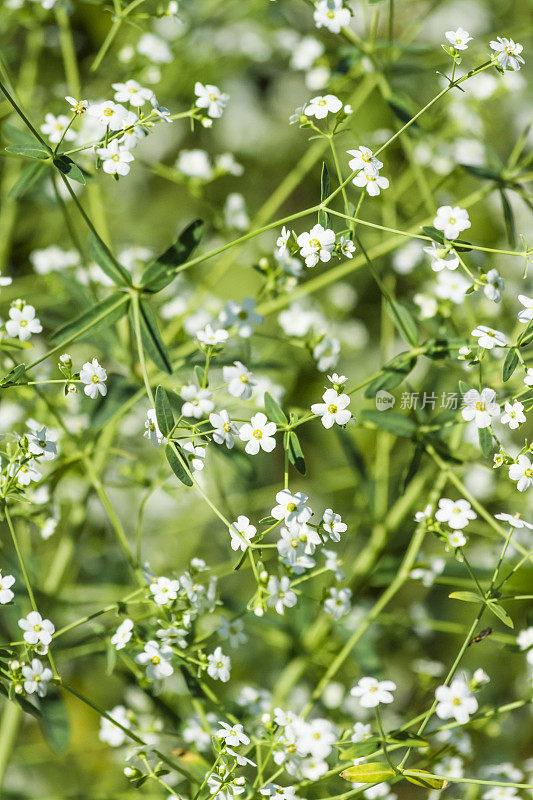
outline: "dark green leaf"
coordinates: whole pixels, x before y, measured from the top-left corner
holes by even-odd
[[[364,395],[367,398],[375,397],[376,393],[381,390],[391,390],[400,384],[411,371],[414,367],[417,361],[416,357],[408,357],[408,353],[401,353],[383,366],[383,374],[377,377],[366,389]]]
[[[35,163],[31,163],[25,166],[20,175],[10,190],[9,194],[9,198],[13,200],[19,199],[25,194],[38,179],[45,169],[45,165],[41,163],[37,162]]]
[[[196,220],[187,227],[180,235],[176,242],[147,267],[142,276],[141,286],[151,292],[157,292],[166,286],[174,279],[178,267],[186,262],[192,252],[199,242],[203,231],[203,220]]]
[[[129,300],[128,296],[121,292],[114,292],[110,296],[94,305],[85,312],[70,322],[55,331],[50,340],[53,344],[58,344],[79,338],[90,330],[94,330],[98,326],[104,323],[108,325],[116,321],[124,316],[127,310]]]
[[[68,746],[70,738],[70,725],[65,705],[60,694],[49,694],[42,702],[39,723],[43,736],[50,749],[55,753],[62,753]]]
[[[158,426],[161,432],[164,436],[168,436],[174,425],[174,419],[167,393],[164,387],[160,385],[156,387],[155,400],[155,409]]]
[[[4,377],[0,382],[0,387],[6,387],[14,385],[18,383],[20,378],[24,375],[26,368],[25,364],[20,363],[13,367]]]
[[[501,176],[496,172],[487,167],[485,167],[461,163],[457,166],[459,166],[467,172],[479,178],[486,179],[494,181],[501,181]]]
[[[186,459],[180,447],[175,443],[173,442],[166,445],[165,450],[165,454],[168,462],[173,472],[183,484],[189,486],[193,485],[192,479],[184,467],[184,461],[186,464]]]
[[[55,157],[53,163],[65,176],[83,185],[86,183],[85,175],[78,165],[69,157],[65,155],[60,155]]]
[[[269,419],[273,421],[278,425],[283,426],[287,425],[289,421],[282,409],[269,393],[265,391],[264,400],[264,404],[266,413]]]
[[[519,360],[518,355],[516,348],[510,348],[507,353],[503,366],[502,377],[503,382],[506,382],[511,377],[515,370]]]
[[[417,327],[411,315],[404,306],[392,297],[386,297],[387,307],[401,335],[403,336],[407,343],[414,347],[418,345],[418,332]]]
[[[410,122],[412,118],[415,114],[415,110],[410,107],[411,104],[406,100],[397,96],[393,99],[388,100],[388,104],[391,109],[398,118],[403,124]],[[413,128],[418,127],[418,123],[415,121],[412,125]]]
[[[429,744],[428,740],[417,734],[409,731],[394,731],[386,735],[387,742],[394,743],[399,743],[415,747],[427,747]]]
[[[288,435],[288,454],[289,460],[300,474],[305,475],[306,471],[305,461],[297,435],[294,431],[290,431]]]
[[[480,448],[482,452],[485,457],[489,457],[492,453],[493,449],[493,441],[492,434],[489,427],[485,428],[478,428],[478,433]]]
[[[139,310],[141,334],[143,346],[150,357],[158,368],[170,374],[172,373],[172,367],[168,351],[161,337],[157,324],[155,316],[146,301],[140,299],[139,304]]]
[[[131,286],[132,284],[130,275],[127,271],[114,257],[104,243],[91,233],[89,237],[89,251],[91,256],[102,270],[115,284]]]
[[[516,229],[513,209],[507,195],[503,189],[499,191],[503,209],[507,238],[509,243],[512,248],[516,248]]]
[[[370,409],[364,409],[361,413],[361,420],[365,422],[369,422],[381,429],[405,438],[412,438],[415,434],[417,430],[417,425],[414,420],[404,415],[391,411],[382,411]]]

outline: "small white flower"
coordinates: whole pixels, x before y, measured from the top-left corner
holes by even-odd
[[[187,384],[182,387],[180,394],[184,401],[182,408],[182,414],[186,417],[192,417],[199,419],[213,411],[214,405],[211,392],[207,389],[199,389],[193,384]]]
[[[180,152],[174,167],[187,177],[209,181],[213,176],[213,169],[208,155],[204,150],[198,149],[184,150]]]
[[[123,129],[128,112],[125,107],[112,101],[105,101],[101,103],[89,105],[87,113],[96,119],[100,125],[112,131],[117,131]]]
[[[520,517],[520,514],[511,515],[506,513],[498,513],[500,514],[495,514],[495,518],[502,521],[507,522],[511,526],[519,529],[524,528],[533,529],[533,525]]]
[[[157,421],[156,413],[154,408],[150,408],[147,412],[145,423],[145,431],[143,437],[149,439],[154,446],[158,447],[166,440],[159,428]]]
[[[0,272],[0,288],[6,286],[11,285],[13,279],[7,276],[2,276],[1,271]]]
[[[99,394],[106,397],[107,391],[107,387],[105,382],[107,379],[107,373],[105,369],[101,367],[97,359],[93,358],[92,362],[86,362],[80,371],[80,381],[85,384],[84,389],[85,394],[92,399],[96,399]]]
[[[447,537],[448,543],[451,547],[456,548],[462,547],[466,545],[467,539],[463,533],[459,530],[454,530],[453,532],[448,534]]]
[[[460,27],[456,31],[450,30],[445,33],[446,38],[455,50],[463,51],[467,49],[469,41],[473,39],[466,30]]]
[[[30,339],[32,334],[42,333],[42,326],[39,319],[35,315],[35,308],[29,304],[24,304],[21,310],[16,306],[12,306],[9,311],[10,320],[6,321],[5,326],[8,336],[13,338],[18,337],[22,343]]]
[[[270,452],[275,448],[276,442],[274,438],[277,429],[275,423],[269,421],[264,413],[259,412],[251,418],[251,422],[242,425],[239,432],[239,436],[242,441],[246,442],[245,451],[249,454],[256,455],[260,449],[266,452]]]
[[[108,719],[103,717],[100,721],[99,739],[110,746],[115,747],[120,747],[127,739],[127,734],[120,728]],[[122,705],[116,705],[107,715],[117,722],[125,728],[131,728],[131,720],[126,708]]]
[[[231,661],[229,656],[224,655],[221,648],[217,647],[213,653],[208,655],[208,662],[207,673],[211,678],[225,682],[229,681],[230,675]]]
[[[231,396],[247,400],[252,396],[252,389],[258,383],[253,375],[240,361],[236,361],[232,366],[223,366],[223,379],[228,385],[228,391]]]
[[[21,486],[28,486],[32,481],[37,482],[41,479],[41,473],[30,464],[26,463],[14,462],[9,469],[10,476],[16,476],[17,483]]]
[[[425,253],[429,255],[431,259],[431,269],[436,272],[438,272],[444,269],[455,270],[459,265],[459,258],[453,249],[447,246],[444,246],[433,241],[430,246],[423,248]]]
[[[485,428],[490,426],[493,418],[499,415],[500,411],[498,403],[495,402],[496,392],[489,388],[485,388],[480,392],[472,388],[466,392],[463,397],[463,402],[462,417],[467,421],[473,421],[478,428]]]
[[[290,580],[287,576],[283,576],[279,581],[275,576],[270,576],[268,584],[268,590],[270,595],[268,599],[268,605],[274,607],[278,614],[283,615],[286,607],[290,608],[295,606],[297,602],[297,597],[295,593],[290,587]]]
[[[520,322],[527,323],[533,320],[533,298],[521,294],[517,296],[519,301],[524,307],[518,314],[518,319]]]
[[[4,575],[4,577],[0,571],[0,604],[6,604],[10,602],[14,597],[14,593],[10,587],[14,585],[15,581],[14,576],[10,575]]]
[[[31,611],[26,618],[19,619],[18,624],[20,628],[24,631],[23,637],[26,642],[31,645],[43,644],[46,647],[51,643],[52,636],[55,631],[55,627],[49,619],[43,619],[40,613],[36,611]]]
[[[431,516],[432,508],[431,504],[428,504],[423,511],[419,511],[415,513],[414,518],[417,523],[419,523],[427,519]]]
[[[250,743],[250,739],[244,732],[243,725],[238,723],[231,725],[223,721],[219,721],[219,725],[223,726],[219,730],[215,732],[216,736],[224,740],[224,743],[233,747],[238,746],[242,744],[247,745]]]
[[[50,438],[45,426],[38,428],[34,428],[31,432],[27,434],[28,446],[29,452],[35,457],[44,457],[45,460],[53,460],[57,454],[57,448],[54,440]]]
[[[114,98],[117,103],[128,103],[135,107],[140,107],[147,102],[152,100],[154,94],[153,90],[142,87],[139,83],[134,80],[128,80],[124,83],[113,83],[111,88],[115,89],[115,94]]]
[[[317,119],[323,119],[330,113],[336,113],[341,109],[343,104],[335,95],[329,94],[322,96],[313,97],[304,108],[304,114],[310,117],[314,117]]]
[[[533,465],[530,460],[526,455],[522,454],[517,457],[517,462],[509,466],[509,478],[512,480],[517,482],[517,487],[518,491],[523,492],[533,485]]]
[[[505,412],[501,418],[501,423],[506,424],[513,430],[519,427],[520,424],[526,422],[526,417],[523,411],[525,406],[519,401],[517,400],[512,403],[508,401],[505,402]]]
[[[236,618],[231,621],[227,620],[226,617],[222,617],[218,626],[217,632],[221,639],[228,640],[231,647],[235,648],[247,642],[248,638],[244,632],[244,624],[242,619]]]
[[[391,680],[379,681],[373,677],[364,677],[359,680],[357,685],[350,690],[350,694],[355,697],[359,698],[360,705],[365,708],[371,708],[376,707],[382,703],[388,704],[393,702],[394,698],[392,693],[397,689],[396,684]]]
[[[195,85],[194,90],[197,97],[195,103],[197,107],[207,109],[208,116],[212,118],[220,118],[229,99],[229,95],[222,92],[217,86],[208,84],[204,86],[199,80]]]
[[[291,231],[283,226],[281,234],[276,241],[276,246],[278,249],[278,257],[284,257],[288,252],[287,244],[291,236]]]
[[[326,613],[333,617],[333,619],[337,621],[347,614],[351,608],[351,599],[352,593],[349,588],[345,588],[338,590],[334,587],[329,589],[329,596],[324,603],[324,609]]]
[[[253,298],[245,297],[241,303],[234,301],[229,301],[226,305],[225,309],[220,313],[219,318],[223,326],[227,328],[237,325],[237,332],[243,338],[249,338],[252,334],[254,329],[254,325],[262,324],[264,317],[255,311],[256,302]]]
[[[102,169],[107,174],[117,174],[121,176],[127,175],[130,170],[130,164],[135,158],[128,148],[122,145],[121,146],[116,139],[109,142],[107,147],[97,149],[97,153],[102,160]]]
[[[341,254],[347,258],[352,259],[356,249],[355,245],[350,239],[343,236],[341,236],[339,246]]]
[[[232,449],[234,445],[234,438],[239,432],[237,426],[232,422],[228,413],[226,410],[222,410],[218,413],[214,412],[209,415],[209,420],[214,429],[212,436],[214,441],[220,445],[225,444],[228,449]]]
[[[78,100],[70,96],[66,96],[65,100],[69,103],[71,111],[78,116],[84,114],[87,109],[88,105],[88,100]]]
[[[149,586],[150,592],[152,593],[154,602],[158,605],[163,606],[170,605],[177,597],[179,589],[179,581],[167,578],[167,577],[162,576],[155,579]]]
[[[331,259],[331,255],[335,244],[335,235],[334,231],[330,229],[325,229],[321,224],[317,224],[308,232],[304,232],[297,237],[297,243],[300,248],[300,255],[305,259],[306,267],[314,267],[319,261],[327,262]]]
[[[533,368],[529,368],[526,370],[526,374],[523,379],[524,384],[528,386],[533,386]]]
[[[150,98],[150,102],[152,106],[154,113],[163,120],[168,123],[173,123],[174,121],[171,116],[171,113],[169,109],[163,106],[159,105],[156,96],[152,92],[152,97]]]
[[[122,650],[131,639],[134,625],[133,620],[126,618],[119,626],[116,631],[110,639],[111,643],[115,648],[117,650]]]
[[[228,331],[222,328],[214,329],[211,324],[207,324],[205,328],[196,332],[196,338],[202,343],[209,346],[215,346],[223,344],[227,341],[229,335]]]
[[[53,674],[51,669],[45,667],[39,659],[35,658],[31,660],[31,666],[22,666],[22,674],[24,678],[24,689],[27,694],[37,693],[40,698],[44,697],[47,692],[48,683],[52,680]]]
[[[520,69],[521,64],[525,64],[524,60],[520,54],[523,50],[523,46],[519,43],[515,43],[512,39],[508,39],[503,37],[497,37],[497,39],[490,41],[490,46],[497,54],[497,60],[501,68],[505,70],[510,69],[516,71]]]
[[[57,117],[50,113],[45,114],[45,123],[40,126],[40,129],[43,134],[47,136],[50,142],[56,144],[60,142],[63,137],[63,141],[72,141],[76,138],[76,134],[72,129],[66,130],[71,120],[65,115],[58,115]]]
[[[372,167],[367,167],[361,171],[352,179],[352,183],[356,186],[361,188],[365,188],[369,196],[378,196],[381,190],[385,190],[389,188],[389,180],[381,175]]]
[[[471,224],[469,220],[468,212],[460,207],[442,206],[437,209],[437,214],[433,222],[434,227],[438,230],[443,232],[445,239],[456,239],[462,231],[470,228]]]
[[[435,712],[440,719],[447,719],[454,718],[459,724],[464,724],[468,721],[471,714],[475,713],[478,707],[477,699],[471,694],[465,681],[460,678],[455,678],[449,686],[438,686],[435,692],[435,697],[437,701]]]
[[[383,163],[378,158],[373,155],[372,150],[365,146],[359,146],[358,150],[347,150],[347,154],[352,156],[351,160],[347,163],[351,171],[358,171],[366,169],[373,169],[377,172],[383,167]]]
[[[243,551],[246,551],[257,531],[256,527],[251,524],[249,518],[244,515],[239,515],[236,521],[232,523],[228,529],[231,537],[231,548],[235,551],[239,549]]]
[[[497,269],[490,269],[485,276],[487,282],[483,289],[484,294],[491,302],[500,303],[502,298],[502,293],[504,289],[504,281],[501,277]]]
[[[302,492],[291,493],[288,489],[283,489],[276,494],[276,504],[271,511],[271,516],[278,520],[284,519],[288,524],[297,523],[302,524],[308,521],[312,515],[312,511],[310,507],[306,505],[308,496]]]
[[[313,17],[317,28],[325,27],[331,32],[337,34],[342,30],[340,29],[349,25],[351,16],[349,10],[343,7],[343,0],[319,0],[314,10]]]
[[[340,514],[336,513],[328,507],[324,512],[323,517],[323,527],[325,531],[329,536],[330,539],[335,542],[340,542],[341,534],[346,532],[347,528],[346,523],[343,523]]]
[[[321,417],[321,422],[326,429],[331,428],[335,423],[339,425],[346,425],[351,417],[351,413],[348,408],[350,401],[349,395],[345,394],[339,394],[335,389],[331,388],[325,391],[323,395],[323,403],[316,403],[311,405],[311,412]]]
[[[206,448],[201,446],[196,446],[191,442],[187,442],[182,445],[182,450],[186,458],[189,468],[193,473],[195,472],[202,471],[204,467],[204,463],[206,452]]]
[[[489,350],[496,346],[497,347],[505,346],[506,342],[505,335],[499,331],[480,324],[475,329],[471,331],[471,335],[478,339],[478,345],[483,348]]]
[[[372,735],[371,725],[360,722],[356,722],[353,727],[353,733],[350,740],[354,743],[358,743]]]
[[[173,667],[170,662],[173,656],[173,652],[171,647],[164,644],[160,644],[153,640],[149,640],[144,646],[144,651],[135,657],[135,662],[146,667],[146,676],[149,680],[153,680],[167,677],[173,674]]]
[[[435,514],[435,518],[440,522],[444,522],[448,524],[450,528],[456,530],[465,528],[471,520],[476,519],[477,515],[473,510],[470,503],[466,499],[461,499],[454,501],[448,498],[441,498],[439,501],[439,507]]]
[[[517,637],[517,643],[518,647],[522,650],[527,650],[533,646],[533,626],[531,626],[526,629],[522,630]]]

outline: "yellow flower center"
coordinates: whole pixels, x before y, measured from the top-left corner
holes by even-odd
[[[253,437],[257,439],[261,439],[263,434],[262,435],[262,431],[258,429],[255,429],[253,432]]]
[[[21,320],[19,324],[21,328],[22,327],[26,327],[28,323],[26,320]]]
[[[155,665],[159,664],[161,659],[160,658],[159,656],[155,655],[151,658],[151,663]]]
[[[287,506],[287,510],[290,512],[294,512],[297,508],[297,506],[294,502],[290,502]]]
[[[311,239],[309,242],[309,246],[316,249],[321,249],[321,244],[319,240],[315,238],[316,239]]]
[[[231,432],[231,423],[227,422],[223,424],[223,428],[227,433]]]
[[[99,377],[97,375],[93,375],[91,378],[91,381],[96,384],[99,383]]]
[[[334,404],[330,404],[328,407],[328,412],[331,414],[333,414],[337,412],[337,406]]]
[[[530,478],[532,478],[533,476],[533,469],[529,468],[527,468],[524,472],[524,476]]]
[[[242,374],[240,376],[240,381],[245,384],[247,384],[249,381],[248,375]]]
[[[486,406],[484,402],[482,401],[478,401],[476,404],[476,410],[480,411],[484,411],[486,410]]]
[[[109,107],[105,109],[104,110],[103,114],[106,116],[112,116],[113,114],[113,109]]]

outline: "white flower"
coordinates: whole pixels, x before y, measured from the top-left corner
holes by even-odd
[[[525,406],[519,401],[517,400],[512,403],[508,401],[505,402],[505,412],[501,418],[501,423],[506,424],[513,430],[519,427],[520,424],[526,422],[526,417],[523,411]]]
[[[159,447],[165,439],[158,425],[155,409],[153,408],[147,410],[147,414],[146,414],[144,438],[148,438],[154,446]]]
[[[206,453],[206,448],[201,446],[196,446],[191,442],[187,442],[182,445],[182,450],[186,458],[189,468],[193,472],[202,471],[204,467],[204,461]]]
[[[278,520],[284,519],[288,524],[297,523],[301,524],[307,522],[310,518],[312,514],[312,510],[306,503],[309,497],[302,492],[291,493],[288,489],[283,489],[276,494],[276,504],[271,511],[271,516]]]
[[[234,438],[239,432],[237,426],[231,420],[226,410],[222,410],[218,413],[214,412],[209,415],[209,420],[214,429],[212,436],[214,441],[220,445],[225,444],[228,449],[232,449],[234,445]]]
[[[40,613],[36,611],[31,611],[26,618],[19,619],[18,624],[20,628],[24,631],[23,637],[26,642],[31,645],[41,644],[45,646],[49,645],[52,639],[52,636],[55,631],[55,627],[49,619],[43,619]]]
[[[459,724],[464,724],[468,721],[471,714],[475,713],[478,707],[478,703],[475,697],[471,694],[465,681],[460,678],[455,678],[449,686],[438,686],[435,692],[435,697],[437,701],[435,712],[440,719],[447,719],[454,718]]]
[[[100,125],[112,131],[117,131],[125,128],[125,122],[128,112],[125,107],[112,101],[106,101],[101,103],[88,105],[88,114],[96,119]]]
[[[350,22],[350,11],[343,7],[342,0],[319,0],[314,10],[313,17],[317,28],[325,27],[333,33],[340,33],[342,27],[347,26]]]
[[[294,567],[298,564],[304,568],[315,565],[308,562],[305,558],[305,544],[300,538],[300,526],[296,523],[280,529],[280,538],[277,543],[278,552],[283,561],[286,566]]]
[[[264,413],[259,412],[251,418],[251,422],[242,425],[239,432],[239,436],[242,441],[246,442],[245,451],[249,454],[256,455],[260,449],[266,452],[271,452],[275,447],[275,443],[274,435],[277,429],[275,423],[269,421]]]
[[[79,254],[73,250],[65,251],[60,247],[53,245],[49,247],[32,251],[29,257],[35,271],[40,274],[44,274],[56,270],[60,270],[77,265],[79,262]]]
[[[468,49],[468,42],[472,40],[472,38],[467,31],[460,27],[456,31],[450,30],[445,33],[446,38],[455,50],[462,51]]]
[[[9,469],[10,476],[16,476],[17,483],[22,486],[28,486],[32,481],[36,482],[41,479],[41,474],[34,467],[27,463],[22,465],[20,462],[14,462]]]
[[[436,229],[442,231],[445,239],[456,239],[462,231],[470,228],[471,224],[469,220],[468,212],[460,207],[442,206],[437,209],[437,214],[432,223]]]
[[[491,301],[497,303],[501,302],[503,289],[504,289],[504,281],[501,277],[497,269],[490,269],[485,276],[487,282],[483,289],[484,295]]]
[[[355,244],[348,238],[341,236],[339,245],[341,253],[347,258],[352,259],[355,252]]]
[[[176,169],[188,177],[206,180],[210,180],[213,175],[213,169],[208,155],[204,150],[198,149],[181,150],[175,164]]]
[[[51,669],[45,667],[39,659],[35,658],[31,660],[31,666],[22,666],[22,674],[24,678],[24,688],[27,694],[32,694],[36,692],[40,698],[46,696],[48,682],[52,680],[53,674]]]
[[[436,272],[438,272],[444,269],[453,270],[457,269],[459,262],[459,258],[453,249],[447,246],[444,246],[433,241],[430,246],[423,248],[425,253],[429,255],[431,259],[431,269]]]
[[[107,147],[97,149],[97,153],[102,160],[102,169],[107,174],[117,174],[121,176],[127,175],[130,170],[130,164],[135,158],[128,148],[122,145],[121,146],[116,139],[110,142]]]
[[[515,42],[511,39],[501,37],[497,37],[497,39],[490,41],[490,46],[497,54],[497,60],[501,68],[505,70],[510,69],[516,71],[520,70],[520,65],[526,63],[520,54],[523,50],[523,46]]]
[[[313,97],[304,108],[304,114],[310,117],[314,117],[317,119],[323,119],[330,113],[336,113],[341,109],[343,104],[335,95],[329,94],[322,96]]]
[[[440,522],[444,522],[448,524],[450,528],[456,530],[465,528],[469,524],[470,520],[476,519],[477,515],[473,510],[470,503],[466,499],[461,499],[454,501],[448,498],[441,498],[439,501],[439,507],[435,514],[435,518]]]
[[[13,338],[18,337],[22,343],[30,339],[32,334],[42,333],[42,326],[39,319],[35,315],[35,308],[29,304],[25,304],[21,309],[16,306],[12,306],[9,311],[10,320],[6,321],[5,326],[8,336]]]
[[[517,487],[518,491],[523,492],[527,490],[533,483],[533,465],[530,460],[526,455],[522,454],[518,456],[517,462],[509,466],[509,478],[512,480],[517,482]]]
[[[45,114],[45,123],[40,126],[41,132],[48,137],[50,142],[56,144],[60,142],[63,137],[63,141],[72,141],[76,138],[76,134],[72,129],[67,130],[64,136],[63,135],[71,120],[65,115],[58,115],[57,117],[50,113]]]
[[[373,153],[371,149],[365,146],[359,146],[358,150],[347,150],[347,154],[352,156],[351,160],[348,163],[349,168],[353,171],[368,170],[373,170],[377,173],[383,166],[383,164]]]
[[[231,661],[229,656],[223,654],[221,647],[217,647],[213,653],[208,655],[208,662],[207,673],[211,678],[225,682],[229,681],[230,675]]]
[[[154,602],[158,605],[162,606],[169,605],[176,599],[179,589],[179,580],[173,580],[163,576],[162,576],[157,578],[149,585],[150,592],[152,593]]]
[[[522,650],[526,650],[533,647],[533,626],[531,626],[526,629],[522,630],[517,637],[517,643],[518,647]]]
[[[353,727],[353,733],[351,737],[351,742],[358,743],[371,736],[371,725],[360,722],[356,722]]]
[[[324,511],[323,518],[323,527],[331,540],[335,542],[339,542],[341,537],[341,533],[345,533],[347,529],[346,523],[342,523],[341,514],[335,513],[332,509],[328,508]]]
[[[240,549],[244,552],[248,547],[257,531],[256,527],[251,524],[249,518],[244,515],[239,515],[236,521],[232,523],[228,529],[231,537],[231,547],[234,551]]]
[[[235,397],[239,397],[243,400],[248,400],[252,395],[252,388],[258,383],[253,375],[240,361],[236,361],[232,366],[223,366],[223,379],[228,385],[228,391],[231,396]]]
[[[505,346],[506,342],[505,335],[499,331],[480,324],[475,329],[471,331],[471,335],[478,338],[478,345],[485,349],[491,349],[496,346]]]
[[[396,684],[391,680],[379,681],[373,677],[364,677],[359,680],[357,685],[350,690],[350,694],[355,697],[359,698],[359,702],[362,707],[369,708],[377,707],[380,703],[392,703],[394,698],[392,692],[396,691]]]
[[[223,721],[219,721],[219,725],[223,726],[219,730],[215,732],[216,736],[224,740],[224,743],[233,747],[238,746],[241,744],[248,745],[250,742],[250,738],[243,732],[243,725],[238,723],[231,725]]]
[[[493,418],[499,415],[500,411],[498,403],[494,401],[497,392],[489,388],[485,388],[480,392],[472,388],[466,392],[463,397],[463,402],[462,417],[467,421],[473,421],[478,428],[485,428],[490,426]]]
[[[166,122],[170,124],[175,121],[171,118],[171,113],[169,109],[163,106],[159,105],[156,96],[152,93],[150,100],[153,110],[156,115]]]
[[[520,294],[518,297],[519,302],[525,307],[518,313],[518,321],[525,323],[530,322],[533,318],[533,298]]]
[[[227,620],[226,617],[222,617],[219,624],[217,631],[221,639],[228,640],[231,647],[235,648],[247,642],[247,637],[244,631],[244,624],[242,619],[236,618],[231,621]]]
[[[295,606],[297,602],[297,597],[295,593],[290,587],[290,580],[287,576],[283,576],[279,581],[275,576],[270,576],[268,584],[268,590],[270,595],[268,599],[268,605],[274,607],[278,614],[283,615],[286,607],[290,608]]]
[[[423,511],[419,511],[415,513],[414,518],[417,523],[419,523],[427,519],[431,516],[432,508],[431,504],[428,504]]]
[[[197,97],[195,103],[197,107],[207,109],[208,116],[212,118],[220,118],[229,99],[229,95],[221,92],[217,86],[208,84],[204,86],[200,81],[195,83],[194,91]]]
[[[152,33],[144,33],[140,38],[137,44],[137,52],[147,57],[154,63],[170,63],[174,57],[166,41]]]
[[[27,434],[28,446],[29,452],[35,457],[43,456],[47,460],[53,460],[57,453],[57,448],[55,442],[48,437],[47,429],[44,426],[40,428],[34,428],[31,432]]]
[[[289,239],[291,235],[291,231],[283,226],[281,234],[276,241],[276,246],[278,249],[278,257],[284,257],[288,253],[287,244]]]
[[[435,288],[435,294],[442,299],[447,299],[457,304],[463,303],[466,295],[466,292],[470,285],[467,279],[460,274],[444,271],[438,274],[437,281]]]
[[[2,288],[1,287],[11,285],[13,279],[7,276],[2,276],[1,272],[0,270],[0,289]]]
[[[228,228],[232,228],[236,230],[246,231],[250,224],[250,219],[247,210],[245,197],[240,193],[234,192],[228,195],[224,204],[223,210],[225,223]]]
[[[111,638],[110,641],[117,651],[124,648],[129,641],[131,641],[134,624],[132,620],[127,617],[119,626]]]
[[[4,577],[0,571],[0,604],[6,604],[10,602],[14,597],[14,593],[10,587],[14,585],[15,581],[14,576],[10,575],[4,575]]]
[[[335,423],[339,425],[346,425],[351,417],[351,413],[348,408],[350,401],[349,395],[345,394],[339,394],[335,389],[331,388],[325,391],[322,398],[324,402],[312,404],[311,409],[312,413],[321,417],[321,422],[326,429],[331,428]]]
[[[521,519],[519,514],[512,515],[505,513],[498,513],[500,514],[495,514],[495,518],[499,520],[507,522],[511,526],[517,528],[524,528],[533,529],[533,525],[525,520]]]
[[[70,96],[66,96],[65,100],[69,103],[71,112],[79,116],[84,114],[87,109],[88,105],[88,100],[78,100]]]
[[[146,677],[151,680],[168,677],[174,673],[172,664],[170,662],[173,656],[173,652],[171,647],[165,644],[158,644],[155,640],[150,640],[144,646],[144,651],[135,657],[135,662],[146,667]]]
[[[306,267],[315,267],[319,260],[327,263],[331,258],[331,254],[335,244],[335,234],[333,230],[329,229],[324,229],[322,225],[317,224],[308,232],[304,232],[297,237],[297,243],[300,248],[300,255],[305,259]]]
[[[135,107],[140,107],[147,102],[152,100],[154,94],[153,90],[147,88],[143,88],[137,81],[129,79],[124,83],[113,83],[111,88],[115,89],[115,94],[114,98],[117,103],[128,103]]]
[[[336,366],[338,360],[338,356],[340,352],[340,343],[338,339],[326,335],[317,344],[313,350],[313,357],[317,362],[317,368],[321,371],[326,371]]]
[[[349,612],[351,607],[351,599],[352,593],[349,588],[345,588],[338,590],[335,588],[330,588],[329,593],[330,596],[324,601],[324,609],[326,613],[333,617],[334,620],[339,620]]]
[[[184,401],[181,409],[183,416],[199,419],[203,416],[212,412],[214,408],[214,404],[211,398],[213,394],[207,389],[199,389],[193,384],[187,384],[182,387],[180,394]]]
[[[101,367],[97,359],[93,358],[92,362],[86,362],[80,371],[80,381],[85,384],[84,389],[85,394],[92,399],[96,399],[99,395],[106,396],[107,392],[107,387],[105,382],[107,379],[107,373],[105,369]]]
[[[214,329],[211,324],[207,324],[203,330],[198,330],[196,333],[196,338],[202,343],[206,345],[213,346],[224,344],[227,340],[229,336],[228,331],[222,328]]]
[[[447,535],[448,544],[454,548],[462,547],[466,545],[467,539],[461,531],[456,530]]]
[[[378,196],[381,190],[385,190],[390,187],[389,180],[381,175],[372,167],[365,167],[365,169],[361,171],[352,179],[352,183],[356,186],[362,188],[366,188],[367,193],[371,196]]]
[[[261,324],[264,320],[263,316],[255,312],[256,301],[252,298],[244,297],[241,303],[234,301],[229,301],[226,305],[225,309],[220,313],[219,318],[224,327],[230,327],[237,324],[238,334],[244,338],[248,338],[252,335],[255,325]]]
[[[251,766],[255,767],[258,765],[254,762],[250,759],[242,755],[237,753],[230,748],[226,746],[226,753],[234,757],[236,761],[239,766]]]
[[[523,379],[524,384],[528,386],[533,386],[533,368],[529,368],[526,370],[526,374]]]
[[[127,739],[127,734],[122,729],[106,718],[102,717],[100,721],[99,739],[110,746],[114,747],[118,747],[124,744]],[[108,712],[108,716],[125,728],[131,728],[131,720],[124,705],[118,705]]]

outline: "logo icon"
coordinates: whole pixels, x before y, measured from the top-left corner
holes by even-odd
[[[391,408],[395,405],[396,400],[394,396],[385,390],[379,390],[376,394],[375,398],[376,406],[377,410],[385,411]]]

